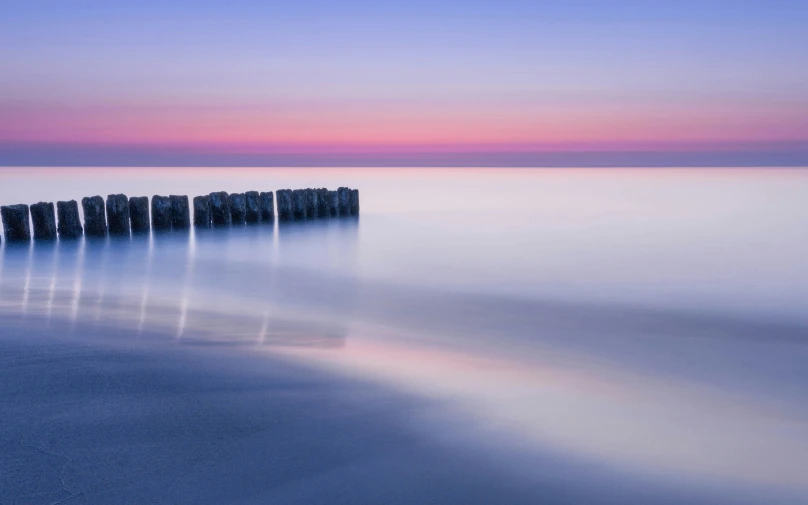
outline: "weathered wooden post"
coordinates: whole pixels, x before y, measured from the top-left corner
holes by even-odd
[[[350,216],[350,188],[346,187],[340,187],[337,191],[338,195],[339,209],[339,216]]]
[[[194,226],[201,228],[210,228],[211,224],[211,217],[210,196],[197,196],[193,198],[194,214]]]
[[[145,196],[141,197],[129,197],[129,210],[131,227],[132,233],[141,233],[148,232],[150,228],[149,201],[148,197]]]
[[[306,220],[306,203],[307,205],[306,196],[306,191],[301,189],[292,191],[293,201],[293,218],[296,220]]]
[[[82,206],[84,214],[84,227],[85,235],[90,236],[107,236],[107,225],[104,201],[102,197],[97,195],[90,197],[84,197],[82,200]]]
[[[328,191],[327,194],[328,212],[330,217],[339,217],[340,213],[339,204],[339,200],[337,191]]]
[[[171,223],[173,229],[182,229],[190,227],[190,219],[189,200],[186,195],[170,195],[169,200],[171,208]]]
[[[5,206],[0,207],[0,214],[4,227],[6,240],[10,242],[17,241],[30,241],[31,237],[30,233],[29,214],[29,209],[28,205],[20,204],[15,205]]]
[[[247,223],[258,223],[261,219],[260,194],[256,191],[249,191],[245,193],[246,205],[246,212],[245,219]]]
[[[79,216],[78,203],[74,200],[68,201],[57,201],[57,213],[58,221],[57,230],[60,238],[76,238],[82,235],[83,231]]]
[[[267,222],[273,222],[275,214],[274,209],[274,203],[273,192],[261,192],[259,196],[260,196],[261,216],[262,221]]]
[[[277,209],[279,221],[289,221],[293,219],[292,202],[292,191],[288,189],[283,189],[281,190],[277,190]]]
[[[236,225],[242,225],[245,223],[246,215],[246,198],[244,193],[235,193],[229,195],[229,204],[230,208],[231,224]]]
[[[321,218],[325,218],[330,216],[328,205],[328,190],[325,188],[320,188],[316,190],[317,196],[317,216]]]
[[[107,220],[110,234],[127,235],[130,233],[130,213],[128,199],[125,194],[112,194],[107,196],[106,205]]]
[[[231,217],[228,194],[225,192],[214,192],[209,195],[210,200],[211,220],[213,226],[228,226],[231,222]]]
[[[154,195],[151,200],[151,209],[152,227],[156,230],[169,230],[171,227],[171,209],[170,198],[165,196]]]
[[[39,202],[30,206],[30,211],[35,240],[46,240],[55,239],[57,235],[55,212],[54,204],[51,202]]]
[[[308,219],[314,219],[318,217],[318,199],[317,190],[310,188],[305,189],[306,197],[306,214]]]
[[[359,216],[359,193],[358,189],[352,189],[350,193],[350,214],[353,216]]]

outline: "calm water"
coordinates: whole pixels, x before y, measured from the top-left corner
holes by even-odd
[[[342,383],[345,406],[359,402],[378,415],[357,415],[356,423],[372,430],[391,425],[412,439],[389,446],[392,435],[363,436],[338,427],[331,432],[282,432],[292,450],[279,457],[283,466],[362,446],[376,452],[355,457],[373,463],[353,474],[355,459],[336,457],[334,482],[306,472],[297,502],[375,503],[410,489],[401,503],[537,503],[618,503],[641,495],[641,503],[781,503],[808,501],[808,244],[808,170],[287,169],[19,169],[1,169],[0,204],[31,203],[123,192],[129,195],[182,194],[346,185],[361,189],[361,218],[158,234],[142,237],[19,245],[3,243],[0,260],[0,316],[5,328],[7,383],[32,380],[12,356],[25,356],[28,335],[37,335],[37,355],[55,356],[44,370],[76,377],[58,346],[79,345],[99,353],[144,353],[147,361],[182,352],[166,369],[181,370],[190,359],[198,378],[215,369],[225,377],[271,366],[276,376],[243,379],[251,388],[283,383],[299,374],[323,379],[319,391]],[[239,503],[295,501],[262,479],[227,480],[242,455],[193,485],[234,503],[233,486],[251,490]],[[42,454],[59,431],[27,432],[23,397],[52,401],[45,393],[6,385],[3,405],[17,408],[16,431]],[[77,470],[74,488],[59,484],[51,496],[104,502],[87,489],[93,478]],[[123,495],[155,499],[165,487],[158,477],[143,476],[137,492],[127,487]],[[334,427],[334,412],[314,401],[304,418]],[[34,497],[36,486],[7,477],[0,481],[18,497]],[[23,449],[0,469],[36,472]],[[283,445],[272,437],[257,440],[238,455]],[[262,407],[240,406],[241,420]],[[410,471],[441,462],[425,476]],[[114,443],[137,444],[139,434]],[[480,479],[498,482],[479,491]],[[92,408],[75,419],[94,418]],[[121,399],[133,395],[122,384]],[[127,465],[107,455],[109,464]]]

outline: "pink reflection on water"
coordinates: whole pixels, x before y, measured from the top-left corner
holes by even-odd
[[[808,492],[802,469],[808,466],[808,411],[786,412],[765,403],[735,397],[708,385],[660,376],[642,375],[579,355],[548,349],[514,358],[492,348],[472,350],[458,336],[453,344],[437,347],[425,336],[397,335],[383,329],[364,327],[353,332],[339,352],[308,348],[288,348],[271,350],[295,360],[362,379],[378,381],[404,391],[436,399],[460,411],[470,427],[476,425],[505,445],[547,447],[573,452],[615,468],[678,479],[781,487],[800,492]]]

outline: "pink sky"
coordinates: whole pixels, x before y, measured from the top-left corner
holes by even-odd
[[[728,146],[756,143],[808,141],[808,112],[800,107],[772,104],[740,107],[735,103],[703,104],[658,104],[654,105],[489,103],[475,104],[441,103],[381,103],[314,104],[310,103],[272,106],[201,106],[129,105],[121,104],[76,106],[60,105],[5,105],[1,112],[5,119],[0,125],[0,139],[9,142],[100,144],[146,144],[168,146],[206,146],[206,150],[317,152],[325,150],[372,152],[380,150],[506,150],[649,149],[689,149],[715,145]]]

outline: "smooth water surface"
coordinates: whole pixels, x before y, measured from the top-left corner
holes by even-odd
[[[0,484],[23,503],[47,503],[66,498],[94,503],[136,497],[154,502],[339,503],[626,503],[748,503],[801,503],[808,499],[808,209],[808,170],[426,169],[7,169],[1,171],[0,204],[31,203],[124,192],[129,196],[348,186],[361,189],[361,217],[100,239],[3,245],[0,263],[0,314],[4,347],[2,404],[15,413],[4,441],[15,448],[1,463]],[[110,419],[97,438],[81,427],[100,418]],[[56,454],[52,467],[41,469],[43,454]],[[173,425],[182,435],[160,434],[163,426]],[[109,448],[131,446],[124,456]],[[314,463],[329,459],[328,472]]]

